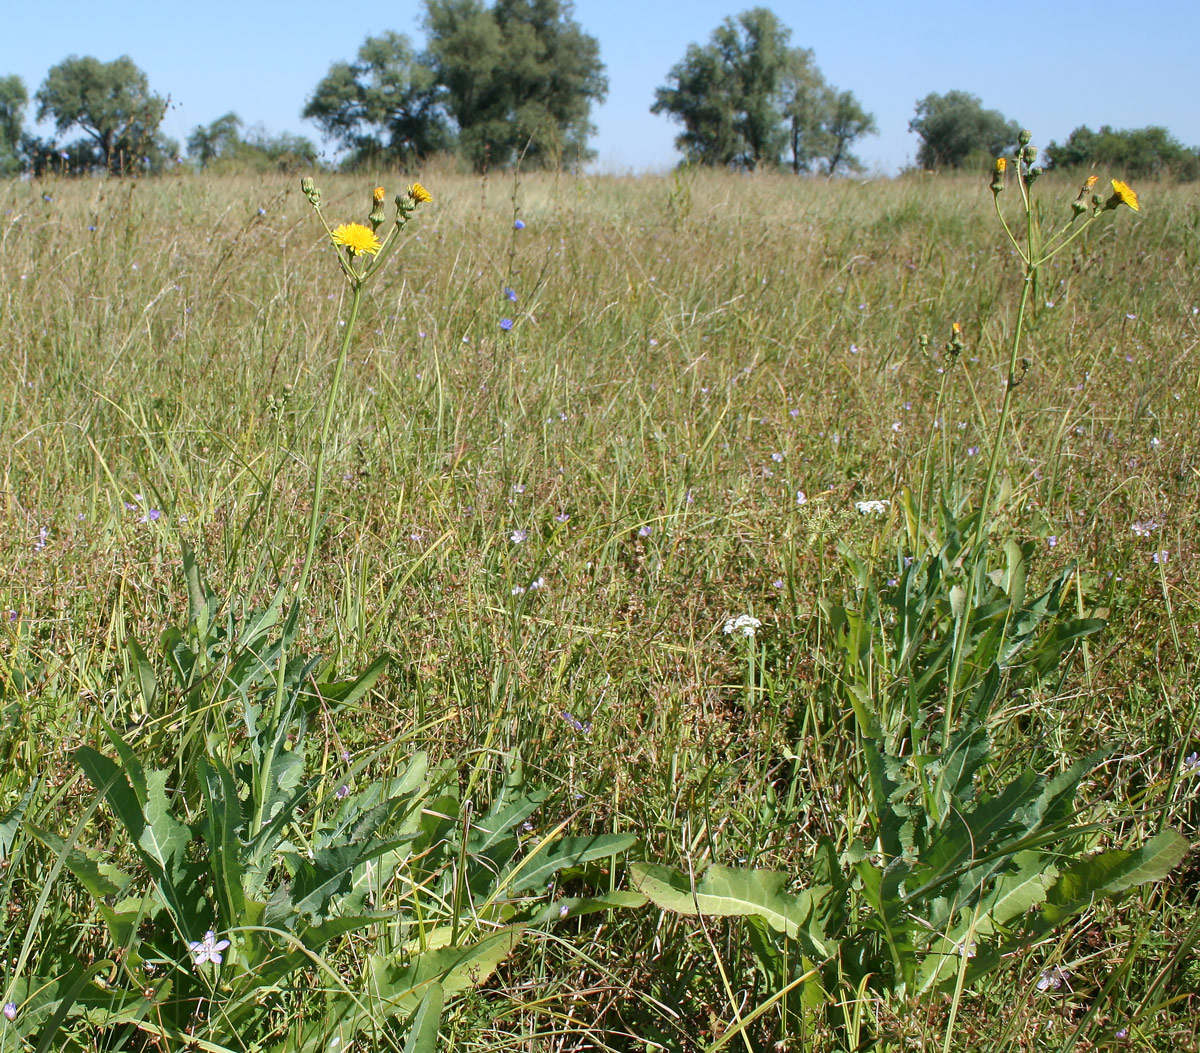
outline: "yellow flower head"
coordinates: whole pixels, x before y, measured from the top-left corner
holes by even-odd
[[[961,334],[961,325],[957,322],[952,323],[952,331],[953,335],[957,336]]]
[[[410,186],[408,193],[415,203],[419,204],[427,202],[432,202],[433,198],[429,191],[419,183],[415,183]]]
[[[1087,177],[1084,187],[1084,192],[1092,191],[1098,181],[1099,177],[1093,174]]]
[[[1000,157],[995,160],[994,170],[994,174],[1001,175],[1006,171],[1007,163],[1006,158]]]
[[[358,223],[351,223],[338,226],[332,232],[331,236],[334,244],[345,246],[354,255],[377,254],[382,247],[380,242],[374,233],[370,228]]]
[[[383,186],[377,186],[373,192],[373,203],[376,205],[382,205],[384,201],[386,192]]]
[[[1110,198],[1111,208],[1123,203],[1135,211],[1140,211],[1136,192],[1123,181],[1111,180],[1113,191],[1112,198]]]

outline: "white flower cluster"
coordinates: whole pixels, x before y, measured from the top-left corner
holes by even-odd
[[[875,500],[859,501],[855,503],[855,507],[858,512],[863,515],[872,514],[885,514],[891,502],[885,498],[881,500]]]
[[[747,637],[753,638],[761,625],[761,621],[747,614],[743,614],[725,621],[723,630],[725,634],[739,633]]]

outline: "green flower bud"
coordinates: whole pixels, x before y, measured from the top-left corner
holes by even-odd
[[[1032,140],[1032,132],[1027,129],[1021,129],[1018,137],[1018,141],[1021,146],[1027,145]]]
[[[319,208],[321,201],[321,192],[315,185],[314,180],[310,177],[304,177],[301,184],[303,193],[314,208]]]

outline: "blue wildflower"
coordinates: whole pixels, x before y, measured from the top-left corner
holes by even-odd
[[[503,294],[510,302],[517,302],[518,297],[516,291],[508,286],[503,289]]]
[[[502,318],[499,323],[500,327],[501,328],[506,331],[511,330],[514,324],[512,319],[508,318]]]
[[[525,229],[526,225],[521,219],[515,219],[513,226],[515,230],[521,230]]]

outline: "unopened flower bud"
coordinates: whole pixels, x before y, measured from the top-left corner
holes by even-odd
[[[384,208],[384,204],[385,192],[383,187],[376,187],[372,194],[372,206],[368,218],[373,230],[377,230],[379,226],[383,223],[385,217]]]
[[[1031,164],[1037,159],[1038,153],[1038,148],[1034,145],[1030,144],[1026,144],[1022,146],[1021,156],[1026,164]]]
[[[315,208],[319,208],[321,200],[321,192],[315,185],[314,180],[310,177],[304,177],[301,184],[303,192],[310,203]]]
[[[1026,184],[1032,184],[1042,173],[1042,168],[1033,164],[1027,169],[1026,176]]]
[[[993,194],[997,194],[1004,189],[1004,177],[1007,166],[1007,162],[1004,157],[1000,157],[995,160],[992,179],[990,186]]]
[[[1018,137],[1018,141],[1021,146],[1027,145],[1032,140],[1032,132],[1027,129],[1020,129]]]

